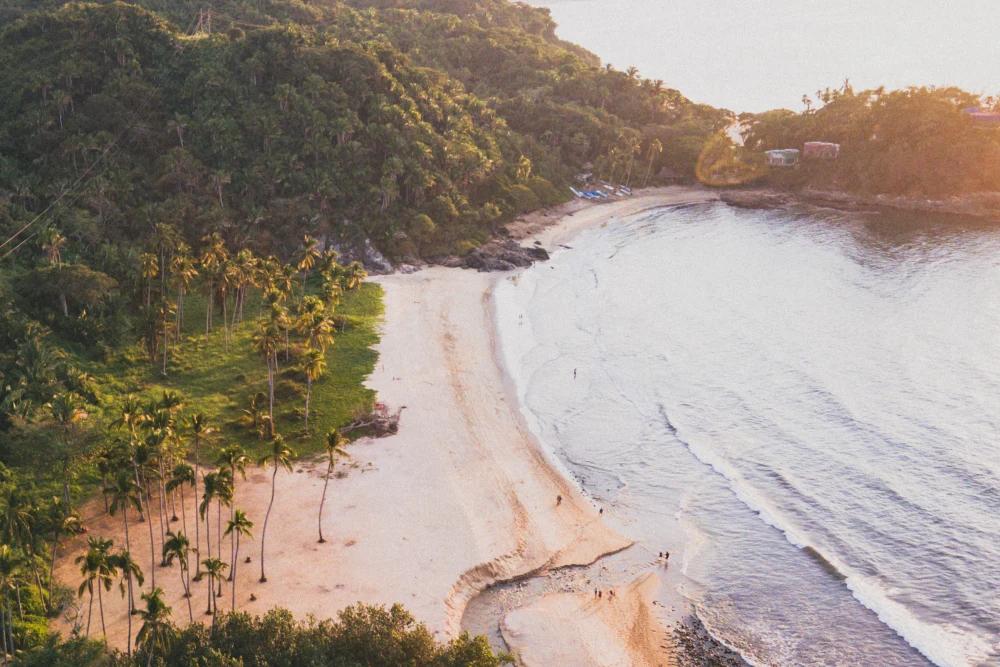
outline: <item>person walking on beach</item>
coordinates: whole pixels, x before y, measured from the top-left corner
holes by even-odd
[[[578,369],[574,368],[573,375],[574,379],[576,379],[577,375],[577,370]]]
[[[557,495],[557,506],[561,505],[563,498],[561,495]]]

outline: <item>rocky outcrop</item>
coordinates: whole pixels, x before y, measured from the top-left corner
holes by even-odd
[[[766,190],[743,189],[739,190],[725,190],[720,193],[720,200],[733,207],[751,209],[772,209],[783,208],[789,203],[790,199],[786,194]]]
[[[546,260],[550,257],[545,249],[537,246],[527,247],[522,247],[512,240],[496,240],[472,251],[467,256],[447,264],[477,270],[482,272],[505,271],[528,266],[539,260]]]

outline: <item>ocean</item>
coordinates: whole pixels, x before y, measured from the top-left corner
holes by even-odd
[[[713,635],[755,665],[1000,666],[1000,227],[982,222],[885,213],[849,213],[811,208],[788,211],[746,211],[712,203],[655,210],[581,233],[546,262],[501,281],[493,292],[501,356],[515,384],[527,422],[550,453],[605,511],[605,520],[653,554],[665,549],[673,553],[663,592],[679,592]]]

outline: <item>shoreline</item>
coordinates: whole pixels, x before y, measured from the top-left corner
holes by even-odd
[[[766,210],[781,209],[795,205],[810,205],[848,211],[872,211],[885,210],[912,213],[934,214],[986,220],[1000,220],[1000,193],[985,192],[938,200],[914,197],[883,195],[856,195],[841,191],[807,188],[792,190],[747,187],[743,188],[723,188],[719,190],[719,199],[728,205],[739,208]]]
[[[490,585],[572,565],[586,565],[633,544],[603,523],[597,510],[570,478],[560,472],[525,423],[510,377],[497,355],[492,285],[510,276],[438,267],[376,278],[385,291],[386,312],[376,368],[366,383],[392,409],[405,408],[397,435],[377,440],[362,439],[348,447],[352,459],[338,465],[327,496],[323,522],[328,544],[317,545],[316,516],[325,467],[322,461],[296,461],[295,473],[277,475],[277,495],[267,534],[268,584],[259,584],[260,535],[242,545],[237,573],[237,609],[259,615],[276,606],[287,608],[297,618],[330,617],[355,602],[389,605],[400,602],[440,640],[457,636],[468,601]],[[544,220],[530,234],[542,244],[555,247],[584,229],[651,208],[717,198],[713,192],[696,188],[670,187],[643,192],[630,199],[582,207],[576,202],[536,215]],[[254,467],[237,487],[236,505],[261,527],[271,490],[269,472]],[[156,565],[155,576],[177,623],[189,621],[177,569]],[[125,648],[127,611],[120,596],[110,594],[103,599],[110,645]],[[83,510],[90,532],[125,542],[120,518],[108,518],[98,498]],[[55,570],[60,580],[74,587],[80,578],[72,559],[81,552],[82,539],[66,545]],[[147,526],[136,523],[131,548],[138,562],[150,566],[150,544],[141,537]],[[205,589],[194,585],[194,620],[211,621],[204,613]],[[70,622],[61,618],[52,627],[68,633]],[[230,609],[230,591],[226,589],[219,611]],[[193,518],[194,499],[188,497],[186,519]],[[202,522],[201,544],[207,540]]]

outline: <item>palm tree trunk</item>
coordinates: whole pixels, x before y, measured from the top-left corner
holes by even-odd
[[[93,591],[93,584],[92,582],[88,585],[89,591],[88,620],[87,623],[85,637],[89,639],[89,632],[91,623],[92,615]],[[8,607],[9,605],[9,591],[8,593]],[[11,638],[11,642],[13,645],[13,641]]]
[[[166,374],[167,354],[168,352],[169,340],[167,336],[168,331],[166,314],[164,311],[164,340],[163,363],[163,367],[162,372],[165,377]]]
[[[308,427],[309,411],[311,391],[311,387],[312,381],[311,377],[307,373],[307,393],[305,403],[305,422],[304,429],[307,435],[308,433]]]
[[[196,576],[200,575],[200,562],[201,558],[200,545],[200,516],[197,508],[198,488],[199,461],[200,455],[200,441],[196,436],[195,441],[195,460],[194,491],[195,515],[195,527],[196,545],[195,550],[197,554],[196,559]]]
[[[232,580],[234,576],[236,552],[236,534],[231,532],[231,562],[232,566],[230,569],[228,580]],[[230,521],[233,522],[235,506],[236,494],[235,467],[232,471],[233,477],[233,498],[230,504]]]
[[[223,291],[223,315],[224,337],[225,350],[228,354],[229,348],[229,332],[228,328],[227,305],[228,297],[225,291]]]
[[[187,600],[187,605],[189,609],[189,617],[191,622],[193,623],[193,613],[191,601],[191,594],[185,579],[185,567],[179,567],[182,587],[185,592],[185,596]]]
[[[156,586],[155,581],[155,558],[156,552],[155,547],[154,534],[152,524],[151,515],[148,521],[149,534],[151,549],[151,567],[150,571],[151,583],[151,590],[155,590]],[[147,506],[147,511],[151,506],[151,499],[147,488],[146,492]]]
[[[6,611],[1,603],[0,605],[0,635],[2,635],[2,644],[4,655],[4,664],[8,663],[7,629]]]
[[[181,507],[181,511],[182,527],[183,531],[187,536],[188,532],[186,526],[186,511],[185,498],[183,490],[184,486],[182,483],[180,486]]]
[[[324,487],[320,505],[318,522],[319,528],[319,543],[324,543],[327,541],[323,538],[322,529],[322,516],[329,479],[333,466],[332,455],[325,478]]]
[[[212,581],[213,577],[209,574],[207,592],[208,596],[208,606],[206,611],[206,615],[212,615],[213,611],[212,605],[214,596],[214,582]]]
[[[130,569],[126,573],[130,608],[127,614],[127,629],[128,633],[127,640],[127,654],[131,657],[132,629],[132,607],[134,606],[132,603],[133,597],[132,574]]]
[[[106,630],[105,619],[103,611],[103,597],[101,587],[99,584],[98,589],[99,608],[100,612],[102,628],[102,634],[104,638],[105,645],[107,646],[107,639]]]
[[[23,610],[20,593],[19,582],[15,579],[15,587],[16,597],[18,605],[19,615],[19,620],[23,622]]]
[[[653,158],[651,158],[649,164],[647,171],[646,178],[645,176],[643,187],[647,187],[649,177],[653,163]]]
[[[231,570],[232,592],[232,611],[235,611],[236,572],[238,552],[239,550],[239,532],[233,531],[236,538]]]
[[[128,551],[131,557],[129,527],[127,516],[128,509],[127,505],[123,509],[123,517],[125,526],[126,540],[126,551]],[[132,590],[131,579],[131,573],[129,576],[129,614],[130,616],[135,613],[134,597]]]
[[[48,587],[48,598],[51,605],[54,577],[54,565],[57,558],[57,552],[59,544],[58,540],[60,531],[60,527],[57,527],[54,537],[50,566],[50,579]]]
[[[12,609],[10,601],[10,593],[9,585],[6,590],[7,623],[7,631],[8,633],[10,654],[13,656],[15,650],[13,634],[12,630],[13,626]],[[88,620],[88,634],[89,632],[89,618]]]
[[[274,394],[274,373],[272,369],[270,355],[267,360],[268,368],[269,402],[269,421],[268,428],[270,437],[274,437],[274,421],[273,416]]]
[[[260,582],[264,584],[267,580],[265,573],[265,548],[266,530],[268,523],[269,517],[275,496],[276,477],[279,465],[279,461],[274,461],[275,467],[272,477],[272,491],[270,500],[266,514],[261,536],[261,577]]]

